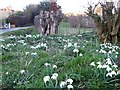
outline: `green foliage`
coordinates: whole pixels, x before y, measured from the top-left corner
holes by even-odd
[[[40,2],[40,6],[39,4],[38,7],[41,11],[49,11],[50,3],[51,2],[43,1],[45,2]]]

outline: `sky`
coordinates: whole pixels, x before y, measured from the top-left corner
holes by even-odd
[[[75,13],[84,12],[86,10],[88,3],[92,4],[93,3],[97,3],[99,1],[105,1],[105,0],[57,0],[58,6],[59,4],[62,8],[63,13]],[[10,6],[13,8],[11,9],[18,10],[24,10],[22,9],[26,7],[26,5],[33,4],[40,4],[38,3],[44,0],[0,0],[0,8],[4,8]],[[110,1],[111,0],[107,0],[106,1]],[[112,1],[116,1],[118,0],[114,0]]]

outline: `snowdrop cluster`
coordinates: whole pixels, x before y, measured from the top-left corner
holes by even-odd
[[[57,73],[54,71],[52,72],[55,72],[49,75],[44,76],[43,80],[45,85],[46,85],[46,88],[50,83],[52,88],[57,87],[59,86],[57,85],[58,83],[58,73]],[[64,88],[73,89],[72,82],[73,84],[73,80],[70,78],[64,81],[62,81],[59,83],[60,87],[59,85],[60,88]],[[51,64],[46,62],[44,65],[46,66],[44,67],[50,68],[48,69],[53,68],[54,70],[57,69],[57,66],[55,64]],[[55,81],[55,82],[54,83],[54,81]],[[53,86],[54,85],[56,86]]]
[[[114,54],[116,58],[119,53],[118,54],[118,50],[120,50],[120,48],[117,46],[115,46],[110,43],[104,43],[106,44],[101,44],[100,46],[100,50],[97,50],[95,51],[103,54],[112,55]]]
[[[64,50],[68,48],[73,46],[72,43],[68,43],[67,45],[64,45]]]
[[[98,62],[94,63],[96,62],[92,62],[89,64],[93,67],[97,68],[98,69],[105,70],[106,74],[106,77],[112,77],[116,75],[117,75],[118,67],[110,58],[107,58],[107,60],[106,58],[104,62]]]
[[[64,81],[61,81],[60,86],[60,88],[66,88],[67,87],[69,89],[73,89],[73,84],[72,86],[73,80],[70,78]]]
[[[34,35],[28,34],[27,33],[25,37],[28,38],[38,38],[42,35],[38,34]]]
[[[47,49],[47,44],[45,43],[38,43],[38,45],[29,47],[32,49],[35,49],[42,48],[42,47],[46,49]]]
[[[57,82],[58,82],[58,73],[56,73],[55,71],[52,70],[55,70],[57,67],[56,65],[53,64],[50,64],[50,63],[45,63],[44,65],[45,65],[45,67],[47,67],[47,69],[51,70],[51,73],[47,73],[48,75],[44,77],[43,80],[46,87],[49,86],[49,84],[51,84],[51,86],[50,87],[57,87]],[[55,86],[52,86],[55,85]],[[55,82],[54,81],[55,81]],[[55,83],[55,84],[54,84]]]
[[[57,65],[48,63],[46,62],[44,65],[47,67],[54,68],[52,69],[57,69]]]

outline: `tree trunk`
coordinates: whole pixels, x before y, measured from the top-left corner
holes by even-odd
[[[98,33],[100,42],[103,43],[115,43],[120,42],[120,8],[118,9],[117,10],[114,6],[114,3],[112,2],[105,2],[107,3],[102,4],[104,3],[100,3],[102,10],[102,16],[98,16],[100,15],[94,13],[95,11],[95,9],[99,3],[96,5],[95,5],[94,9],[91,5],[88,9],[88,11],[87,15],[91,16],[93,18],[96,25],[98,29]],[[113,14],[113,9],[116,10]]]

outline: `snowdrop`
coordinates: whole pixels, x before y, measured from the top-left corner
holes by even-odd
[[[54,73],[51,78],[51,79],[56,80],[57,80],[58,74],[56,73]]]
[[[115,54],[120,54],[117,52],[115,52]]]
[[[78,53],[79,51],[79,50],[75,48],[73,51],[74,52]]]
[[[73,82],[73,80],[69,78],[69,79],[66,80],[66,83],[72,84]]]
[[[24,53],[27,55],[30,53],[28,52]]]
[[[67,83],[65,81],[61,81],[60,86],[60,88],[64,88],[65,87]]]
[[[117,75],[120,74],[120,70],[118,70],[117,73]]]
[[[37,48],[33,46],[29,47],[32,49],[36,49]]]
[[[66,47],[71,47],[72,45],[72,43],[68,43],[68,46]]]
[[[46,63],[43,65],[47,66],[51,66],[51,64],[50,63]]]
[[[58,67],[55,65],[53,65],[54,70],[56,68]]]
[[[93,62],[90,63],[91,66],[95,66],[95,63]]]
[[[22,40],[18,41],[18,42],[23,44],[25,40]]]
[[[32,56],[37,56],[37,55],[36,51],[35,53],[31,53]]]
[[[107,52],[110,54],[112,54],[112,51]]]
[[[108,59],[107,57],[106,62],[107,60],[106,64],[112,65],[112,63],[109,57]]]
[[[115,68],[119,67],[115,64],[112,66]]]
[[[102,65],[100,64],[96,67],[98,68],[102,68]]]
[[[21,70],[20,73],[23,74],[25,73],[25,70]]]
[[[41,43],[41,47],[46,47],[47,46],[46,43]]]
[[[101,66],[103,67],[101,68],[107,68],[109,66],[105,64]]]
[[[71,85],[69,85],[67,86],[68,90],[73,89],[73,86]]]
[[[50,80],[50,76],[45,76],[43,79],[45,84],[47,82]]]
[[[105,54],[108,53],[104,50],[102,49],[98,52],[101,53]]]
[[[114,71],[112,71],[111,73],[112,75],[116,75],[118,74]]]
[[[97,64],[101,64],[101,62],[97,62]]]
[[[8,72],[4,73],[8,75],[9,73]]]
[[[4,39],[0,38],[1,43],[2,41],[6,41]]]
[[[81,54],[80,52],[79,56],[83,56],[82,52]]]
[[[106,77],[110,76],[111,78],[113,75],[117,75],[118,74],[114,71],[108,73],[107,72]]]
[[[74,47],[77,47],[77,43],[74,43]]]
[[[112,70],[112,67],[111,69],[108,65],[106,69],[108,72]]]
[[[31,35],[27,35],[26,33],[26,38],[31,37],[33,36]]]

